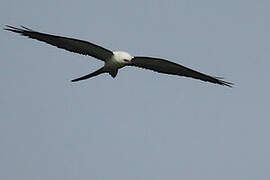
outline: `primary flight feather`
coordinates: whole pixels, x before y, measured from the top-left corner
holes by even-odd
[[[94,57],[100,60],[104,61],[104,66],[92,73],[86,75],[82,77],[72,80],[74,82],[90,78],[98,75],[104,73],[109,73],[112,77],[116,77],[118,70],[119,69],[126,66],[133,66],[147,69],[162,73],[182,76],[189,77],[225,86],[232,87],[232,83],[221,80],[222,78],[215,77],[201,73],[173,62],[163,59],[150,57],[132,56],[126,52],[118,51],[113,52],[100,46],[94,44],[86,41],[65,37],[57,36],[39,32],[22,26],[19,28],[7,25],[6,26],[5,30],[14,32],[30,38],[45,42],[54,46],[73,52]]]

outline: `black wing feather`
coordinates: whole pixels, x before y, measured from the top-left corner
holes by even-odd
[[[92,56],[103,61],[105,61],[113,55],[111,51],[106,49],[102,47],[86,41],[70,38],[47,34],[35,31],[31,29],[21,26],[21,28],[14,27],[12,26],[6,25],[6,28],[3,28],[6,30],[21,34],[21,35],[26,36],[30,38],[45,42],[54,46],[76,53]]]
[[[223,78],[214,77],[207,75],[191,69],[167,60],[158,58],[146,57],[134,57],[129,65],[152,70],[161,73],[176,75],[194,78],[197,79],[204,81],[208,81],[209,82],[227,86],[232,88],[233,83],[228,82],[221,80]]]

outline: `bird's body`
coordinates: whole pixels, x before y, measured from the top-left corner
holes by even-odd
[[[111,57],[106,61],[105,62],[104,68],[107,69],[119,69],[123,67],[131,61],[134,57],[132,57],[129,53],[121,51],[115,51]]]
[[[5,30],[11,31],[28,37],[34,39],[45,42],[47,43],[69,51],[85,55],[89,55],[94,57],[100,60],[104,61],[104,66],[92,73],[86,75],[82,77],[72,80],[72,82],[78,81],[90,78],[98,75],[104,73],[108,73],[114,78],[118,74],[118,69],[122,68],[126,66],[133,66],[152,70],[158,72],[167,74],[183,76],[187,77],[191,77],[197,79],[231,87],[232,83],[224,81],[219,78],[210,76],[191,69],[167,60],[158,58],[149,57],[131,56],[129,53],[121,51],[115,51],[113,52],[100,46],[94,44],[86,41],[64,37],[41,33],[25,27],[19,28],[14,27],[10,26],[6,26]]]

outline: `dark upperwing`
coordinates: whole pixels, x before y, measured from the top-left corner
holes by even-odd
[[[86,41],[70,38],[53,35],[43,33],[35,31],[31,29],[21,26],[21,28],[17,28],[12,26],[6,25],[6,28],[3,29],[6,30],[21,34],[21,35],[26,36],[30,38],[45,42],[52,45],[72,52],[91,56],[103,61],[105,61],[113,55],[111,51],[106,49],[102,47]]]
[[[161,73],[176,75],[194,78],[200,80],[218,84],[230,87],[232,87],[233,83],[228,82],[221,80],[222,78],[215,77],[207,75],[191,69],[167,60],[162,59],[158,58],[146,57],[134,57],[129,65],[130,66],[134,66],[151,70]]]

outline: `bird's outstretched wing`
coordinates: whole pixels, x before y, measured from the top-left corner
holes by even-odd
[[[113,55],[111,51],[106,49],[102,47],[86,41],[75,39],[64,37],[53,35],[43,33],[35,31],[31,29],[21,26],[21,28],[14,27],[12,26],[6,25],[6,28],[3,29],[6,30],[21,34],[21,35],[26,36],[30,38],[45,42],[54,46],[76,53],[92,56],[100,60],[105,61]]]
[[[223,78],[214,77],[207,75],[191,69],[167,60],[162,59],[158,58],[146,57],[134,57],[129,65],[152,70],[161,73],[176,75],[194,78],[209,82],[227,86],[232,88],[233,83],[228,82],[221,80]]]

